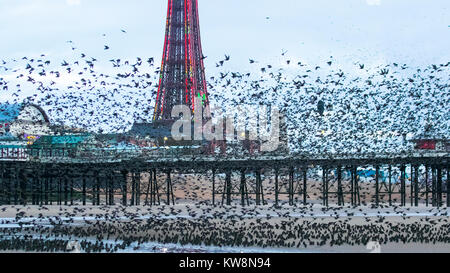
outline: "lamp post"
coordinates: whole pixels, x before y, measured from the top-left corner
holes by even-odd
[[[165,153],[164,151],[164,156],[166,156],[166,151],[167,147],[166,146],[166,142],[168,139],[168,137],[164,137],[164,149]]]

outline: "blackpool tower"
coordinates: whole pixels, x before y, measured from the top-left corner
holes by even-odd
[[[207,91],[200,34],[198,7],[198,0],[168,0],[168,6],[164,46],[161,66],[159,84],[153,118],[153,122],[172,120],[171,116],[172,108],[177,105],[185,105],[189,107],[193,114],[200,109],[195,109],[194,99],[197,98],[201,101],[202,108],[206,108],[209,104],[209,100]]]

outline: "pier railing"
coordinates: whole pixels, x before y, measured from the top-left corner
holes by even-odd
[[[44,162],[53,163],[114,162],[118,162],[134,160],[146,162],[147,161],[169,162],[186,161],[244,161],[255,160],[259,161],[272,160],[324,161],[343,160],[369,160],[409,159],[413,158],[418,159],[426,159],[445,160],[450,157],[450,153],[446,152],[428,151],[413,151],[397,153],[362,153],[358,154],[346,153],[323,153],[319,154],[309,153],[282,153],[278,152],[270,153],[259,153],[253,154],[243,151],[230,149],[225,152],[207,152],[200,147],[155,147],[131,148],[127,147],[123,148],[62,148],[56,149],[38,148],[23,148],[18,152],[3,154],[9,156],[4,156],[0,157],[0,161]]]

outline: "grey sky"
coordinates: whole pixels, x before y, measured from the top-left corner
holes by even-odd
[[[211,0],[199,0],[201,32],[207,70],[213,71],[216,63],[226,53],[232,56],[231,66],[240,67],[248,64],[248,57],[264,62],[276,62],[284,49],[287,57],[313,64],[319,64],[333,55],[336,61],[343,66],[359,61],[374,65],[395,62],[418,66],[450,61],[450,2],[446,0],[330,0],[303,1],[299,0],[229,0],[225,1]],[[77,48],[93,56],[104,55],[103,43],[111,46],[110,55],[120,57],[153,56],[157,60],[161,59],[167,0],[0,0],[0,58],[16,58],[44,53],[51,56],[64,58],[66,54],[72,54],[66,40],[72,40]],[[123,36],[119,29],[125,29],[128,33]]]

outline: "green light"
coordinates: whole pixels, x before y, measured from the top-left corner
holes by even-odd
[[[198,98],[202,100],[202,105],[204,105],[204,103],[206,100],[206,94],[203,94],[203,98],[202,96],[199,92],[198,94]]]

